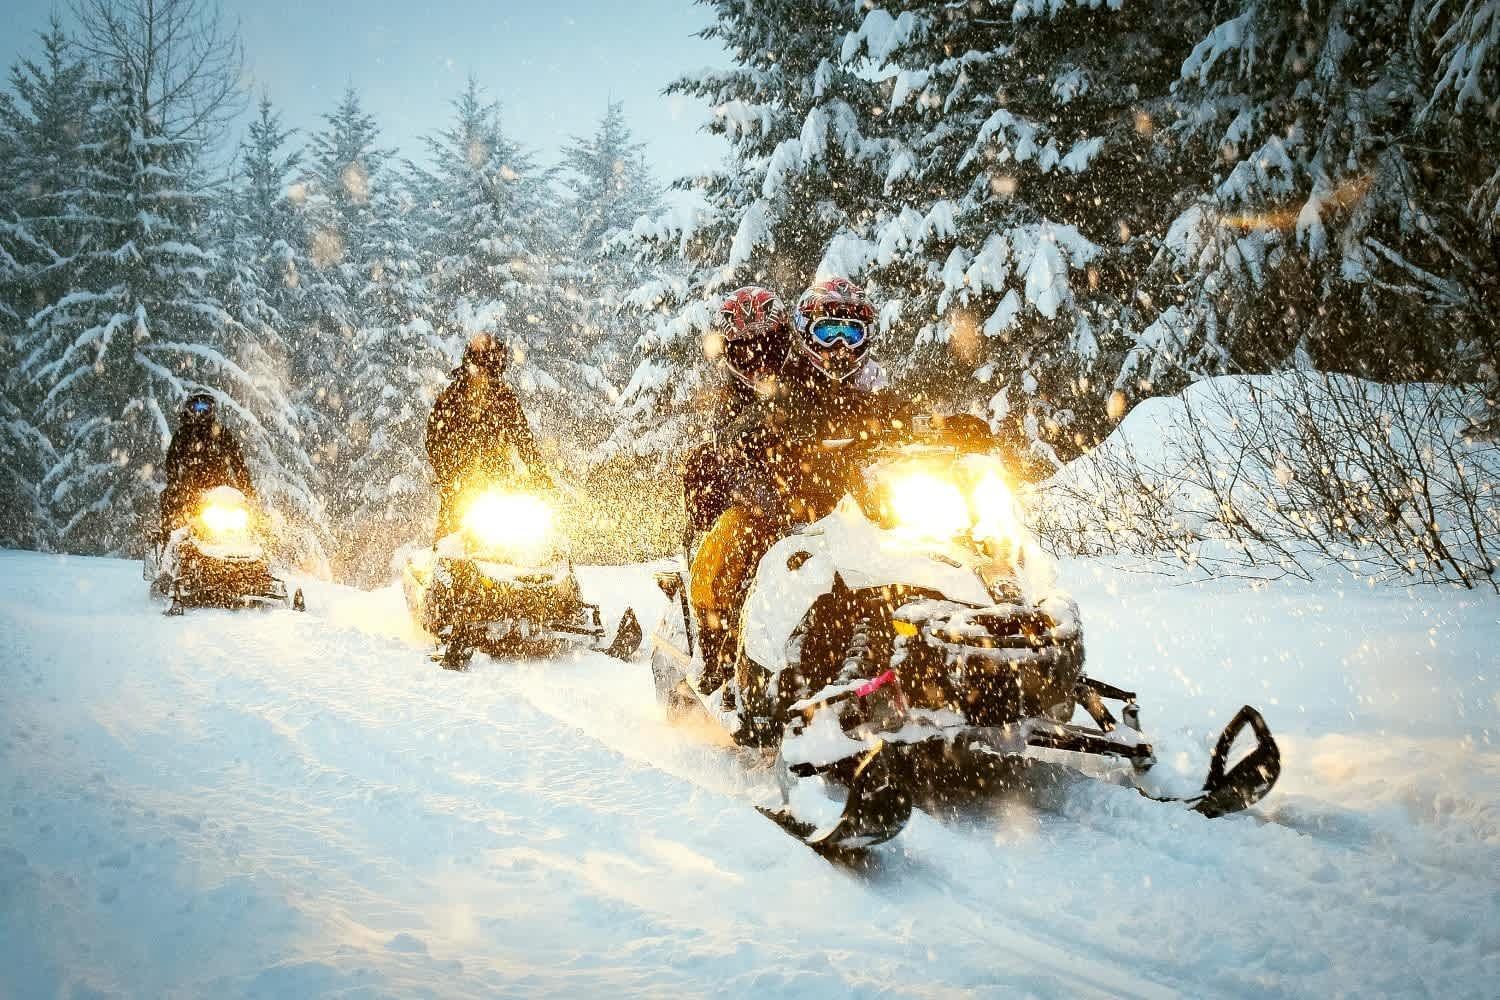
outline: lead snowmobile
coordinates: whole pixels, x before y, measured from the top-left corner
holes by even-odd
[[[1141,727],[1136,694],[1088,676],[1078,606],[1055,582],[1052,563],[1026,533],[999,458],[938,440],[855,449],[853,442],[819,442],[819,461],[849,485],[833,512],[792,532],[770,548],[758,565],[742,611],[740,652],[733,677],[711,691],[699,686],[703,665],[684,572],[661,573],[656,581],[672,602],[655,636],[652,663],[656,692],[671,717],[706,716],[741,746],[764,748],[781,779],[782,807],[763,812],[799,839],[825,853],[859,850],[896,837],[910,817],[914,795],[968,782],[979,788],[996,768],[1038,758],[1120,764],[1132,783],[1156,761]],[[1222,733],[1200,794],[1175,800],[1209,817],[1235,812],[1263,798],[1280,774],[1279,750],[1259,712],[1247,705]],[[1256,745],[1230,765],[1233,744],[1248,726]],[[829,812],[827,792],[845,791],[841,812]]]
[[[446,669],[466,670],[476,649],[494,656],[552,655],[568,647],[585,647],[627,660],[639,646],[643,636],[632,610],[626,609],[611,644],[601,647],[606,634],[599,606],[583,600],[566,536],[555,527],[553,506],[537,492],[490,485],[473,491],[462,507],[459,529],[443,537],[434,547],[410,550],[401,567],[403,589],[409,610],[419,625],[438,639],[433,659]]]
[[[166,537],[154,539],[144,561],[143,578],[151,582],[152,597],[171,599],[166,615],[182,615],[187,607],[289,606],[301,612],[306,608],[300,587],[289,595],[286,583],[271,573],[261,527],[240,490],[225,484],[202,492],[196,514]]]

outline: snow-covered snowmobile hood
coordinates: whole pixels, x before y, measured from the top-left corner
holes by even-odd
[[[975,556],[956,546],[933,543],[917,544],[904,542],[865,517],[854,499],[846,497],[833,513],[773,545],[758,565],[753,588],[743,609],[743,638],[747,652],[757,663],[776,673],[785,667],[787,641],[818,597],[830,590],[836,573],[852,589],[898,584],[929,589],[949,599],[977,606],[991,605],[992,599],[979,575]]]

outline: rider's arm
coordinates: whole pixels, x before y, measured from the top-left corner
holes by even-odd
[[[238,442],[225,431],[221,437],[221,443],[225,451],[226,460],[232,477],[236,486],[247,497],[254,497],[255,493],[249,469]]]
[[[453,445],[456,429],[452,425],[454,418],[454,408],[451,402],[452,387],[440,394],[434,405],[427,422],[425,443],[430,464],[439,483],[446,483],[454,476]]]
[[[513,392],[505,391],[500,402],[500,418],[512,445],[532,476],[546,484],[551,481],[533,434],[518,400]]]

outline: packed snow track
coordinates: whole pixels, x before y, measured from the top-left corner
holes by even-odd
[[[588,653],[550,662],[476,660],[467,675],[437,669],[394,588],[367,593],[306,581],[308,613],[195,611],[171,620],[149,601],[136,563],[1,552],[0,566],[0,996],[281,996],[878,995],[1192,996],[1491,995],[1500,976],[1500,666],[1500,603],[1490,594],[1363,587],[1345,580],[1257,589],[1246,581],[1188,585],[1069,562],[1063,572],[1083,608],[1090,660],[1105,677],[1138,690],[1167,783],[1201,775],[1216,728],[1245,700],[1261,705],[1281,741],[1286,771],[1271,797],[1245,814],[1211,821],[1101,782],[1025,790],[941,820],[925,813],[857,870],[830,864],[757,815],[772,779],[702,734],[668,726],[654,702],[648,667]],[[611,630],[627,601],[649,631],[661,607],[647,567],[581,571]]]

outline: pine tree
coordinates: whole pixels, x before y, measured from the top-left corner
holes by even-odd
[[[1214,336],[1226,341],[1235,367],[1258,371],[1284,363],[1295,353],[1322,367],[1390,380],[1443,377],[1456,353],[1458,330],[1450,319],[1473,301],[1467,277],[1490,266],[1488,248],[1463,218],[1468,195],[1450,188],[1470,166],[1445,150],[1462,131],[1422,112],[1434,98],[1410,31],[1426,1],[1242,0],[1224,11],[1184,62],[1176,95],[1180,119],[1170,127],[1185,171],[1204,193],[1175,219],[1161,264],[1163,317],[1179,342]]]
[[[304,445],[302,427],[305,417],[292,402],[294,394],[290,368],[296,319],[302,308],[301,275],[309,268],[299,246],[299,224],[286,192],[300,162],[300,152],[284,150],[292,132],[283,128],[269,101],[263,98],[240,151],[237,177],[220,200],[216,215],[219,263],[213,287],[245,334],[234,350],[235,362],[252,378],[253,392],[244,403],[257,417],[244,444],[261,496],[270,504],[277,545],[285,561],[326,573],[329,530],[321,501],[314,492],[315,471]]]
[[[423,432],[442,358],[411,233],[411,202],[399,188],[391,151],[381,146],[378,127],[351,88],[312,141],[310,162],[301,188],[304,240],[311,267],[304,276],[307,321],[296,360],[300,411],[317,416],[308,434],[337,539],[339,575],[361,583],[377,582],[387,577],[389,557],[397,545],[422,532],[429,489],[421,476]]]
[[[791,300],[813,281],[831,238],[840,233],[863,234],[877,203],[886,143],[866,133],[879,83],[839,61],[836,41],[860,26],[857,5],[836,0],[770,0],[752,5],[725,0],[702,0],[717,17],[701,34],[724,45],[738,66],[679,78],[666,89],[706,100],[714,111],[707,130],[728,139],[732,151],[723,169],[703,177],[675,182],[675,188],[696,190],[706,207],[683,206],[634,227],[639,260],[654,267],[681,260],[683,271],[654,274],[626,299],[646,330],[637,343],[637,367],[621,397],[621,423],[605,453],[643,455],[665,465],[701,438],[705,396],[713,381],[712,362],[704,353],[715,306],[724,293],[744,283],[766,284]]]
[[[879,183],[883,203],[867,233],[842,232],[830,247],[822,270],[869,277],[870,292],[880,302],[886,353],[902,358],[894,367],[902,391],[986,416],[1013,446],[1049,467],[1093,443],[1107,427],[1105,396],[1136,312],[1136,276],[1166,224],[1165,209],[1179,184],[1156,138],[1157,122],[1198,4],[1157,0],[1129,5],[1018,0],[965,6],[932,0],[909,0],[872,8],[842,42],[842,64],[880,78],[879,123],[887,142]]]
[[[62,294],[69,259],[76,251],[81,229],[70,221],[81,158],[80,148],[88,103],[84,70],[73,44],[54,15],[47,30],[40,34],[41,58],[20,60],[10,71],[10,92],[0,92],[0,508],[6,512],[0,523],[0,545],[39,548],[49,547],[55,529],[38,484],[57,455],[32,416],[41,395],[18,374],[20,343],[28,320],[40,305]]]
[[[635,328],[626,319],[624,304],[629,292],[651,276],[620,244],[620,237],[627,235],[638,217],[656,214],[661,208],[661,192],[645,161],[642,144],[634,142],[621,103],[611,103],[593,134],[587,138],[575,137],[563,151],[568,196],[564,208],[574,232],[564,279],[577,290],[578,360],[590,376],[591,395],[582,435],[592,444],[600,443],[612,428],[620,387],[629,376]]]
[[[30,316],[19,372],[26,385],[44,393],[37,412],[58,454],[41,484],[58,523],[59,544],[72,551],[103,554],[136,551],[152,518],[172,416],[185,392],[203,389],[214,393],[231,419],[249,417],[239,401],[251,380],[225,353],[239,327],[205,288],[215,260],[197,236],[206,215],[206,193],[198,157],[219,115],[234,96],[237,43],[191,5],[169,7],[90,0],[83,8],[86,49],[97,62],[77,203],[83,215],[81,249],[67,261],[64,292]],[[153,40],[176,36],[183,46],[168,53]]]

